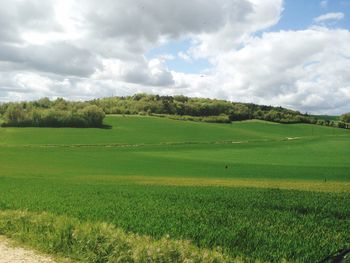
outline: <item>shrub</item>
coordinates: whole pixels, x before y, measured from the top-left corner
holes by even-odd
[[[101,126],[105,117],[105,114],[103,110],[95,105],[92,105],[88,106],[79,111],[79,114],[81,114],[86,122],[86,125],[89,127],[96,127]]]
[[[94,105],[86,105],[79,109],[62,110],[55,108],[43,108],[31,107],[25,108],[20,104],[12,104],[6,109],[2,126],[9,127],[98,127],[102,126],[103,121],[105,114],[102,109]]]
[[[339,121],[337,124],[339,128],[347,128],[347,126],[345,122]]]
[[[230,117],[226,115],[214,116],[205,116],[201,117],[197,116],[179,115],[175,115],[159,114],[152,114],[153,116],[162,117],[167,117],[171,119],[177,120],[188,121],[204,122],[213,123],[231,123]]]

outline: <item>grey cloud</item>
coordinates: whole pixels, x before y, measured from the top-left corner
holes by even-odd
[[[56,31],[60,30],[60,26],[55,20],[55,16],[54,9],[53,0],[47,0],[43,1],[39,0],[28,0],[24,1],[12,0],[1,0],[0,3],[0,42],[19,42],[22,40],[21,33],[27,30],[32,30],[36,31],[45,30]]]
[[[20,64],[30,70],[35,70],[65,75],[69,75],[88,76],[95,72],[95,68],[99,67],[99,62],[95,56],[86,50],[80,49],[68,43],[60,42],[62,43],[51,43],[43,46],[35,45],[30,45],[21,47],[5,44],[0,44],[0,61],[6,61]]]
[[[237,23],[242,21],[247,16],[253,12],[252,3],[246,0],[219,0],[215,1],[199,0],[186,1],[182,0],[178,1],[168,0],[159,1],[137,0],[132,1],[128,0],[122,0],[118,1],[110,0],[103,0],[101,1],[90,1],[88,6],[84,12],[85,22],[93,36],[97,37],[112,38],[127,42],[132,45],[138,44],[143,47],[148,43],[156,43],[160,38],[164,37],[175,39],[192,34],[213,33],[219,30],[228,23]]]
[[[172,76],[170,72],[163,72],[157,76],[152,76],[146,71],[137,71],[133,70],[128,72],[121,79],[125,81],[125,82],[130,83],[147,85],[152,86],[164,87],[175,84]]]
[[[165,87],[170,86],[174,84],[174,80],[172,74],[168,71],[164,65],[164,61],[157,59],[148,62],[146,61],[140,62],[128,67],[124,71],[121,75],[121,79],[126,82],[131,83],[153,86]]]

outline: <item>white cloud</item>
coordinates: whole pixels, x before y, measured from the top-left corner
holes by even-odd
[[[218,58],[217,66],[210,75],[205,78],[197,78],[182,76],[182,85],[195,87],[196,92],[212,97],[217,96],[235,101],[253,102],[272,105],[281,105],[305,111],[318,112],[339,113],[345,111],[350,111],[350,76],[347,70],[350,66],[350,32],[346,30],[333,30],[325,28],[312,28],[307,30],[295,31],[286,31],[266,33],[259,37],[251,37],[245,44],[243,48],[223,54]],[[216,87],[214,92],[211,87]]]
[[[85,1],[79,0],[30,0],[24,1],[2,0],[0,12],[0,69],[3,73],[3,80],[8,79],[4,75],[9,71],[12,77],[15,72],[26,74],[32,73],[47,78],[67,78],[72,85],[72,90],[82,86],[76,83],[98,82],[97,77],[102,77],[104,82],[108,79],[128,85],[135,84],[147,86],[170,86],[174,84],[172,73],[167,69],[165,61],[175,58],[168,55],[147,61],[144,54],[152,48],[172,40],[191,39],[199,46],[205,47],[207,55],[224,46],[226,50],[232,49],[239,39],[257,29],[261,29],[278,20],[279,14],[274,13],[281,8],[281,0],[268,0],[265,5],[256,0],[183,0],[179,1],[165,0],[158,2],[146,0],[98,0]],[[103,85],[96,85],[96,89],[103,89]],[[117,66],[119,74],[115,74]],[[11,87],[16,85],[11,81]],[[232,38],[232,42],[225,40]],[[42,84],[48,86],[47,81]]]
[[[191,56],[186,52],[180,51],[182,52],[178,52],[178,57],[181,59],[185,61],[190,62],[192,61]]]
[[[345,17],[344,13],[340,12],[335,12],[337,13],[328,13],[315,18],[314,21],[314,22],[319,23],[321,23],[329,21],[338,21],[344,18]]]
[[[329,13],[314,20],[321,26],[299,31],[286,31],[266,33],[259,37],[253,37],[256,33],[278,23],[283,9],[283,0],[181,0],[177,1],[169,0],[156,1],[144,0],[25,0],[0,0],[2,7],[0,11],[0,94],[0,100],[32,99],[44,96],[79,99],[146,92],[165,94],[181,94],[287,106],[301,110],[319,112],[341,112],[350,109],[350,77],[348,73],[350,54],[348,44],[350,40],[348,30],[327,29],[324,23],[345,17],[343,13]],[[214,67],[202,75],[168,70],[167,61],[178,59],[195,62],[199,58],[207,58]],[[148,60],[145,54],[150,50],[172,41],[190,41],[190,49],[178,51],[176,55],[165,54]]]
[[[324,0],[320,2],[320,6],[323,8],[327,8],[328,6],[328,0]]]
[[[283,10],[283,0],[250,0],[249,4],[242,1],[237,3],[234,1],[227,7],[228,13],[227,19],[222,27],[218,30],[214,32],[203,32],[195,37],[196,43],[191,50],[192,55],[197,58],[207,58],[214,59],[220,53],[231,50],[240,46],[245,39],[253,33],[267,28],[277,23]],[[242,12],[241,10],[246,10],[246,12]]]

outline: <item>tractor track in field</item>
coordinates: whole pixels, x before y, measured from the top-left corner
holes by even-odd
[[[166,146],[171,146],[194,145],[221,145],[257,143],[280,142],[294,141],[298,140],[311,139],[315,139],[325,137],[335,137],[333,138],[341,137],[345,137],[349,135],[327,135],[325,136],[304,136],[286,137],[282,137],[278,139],[257,139],[237,141],[230,140],[208,141],[194,141],[172,142],[148,143],[133,143],[129,144],[123,143],[113,143],[75,144],[5,144],[7,143],[1,144],[0,142],[0,147],[23,148],[84,148],[94,147],[117,148],[139,148],[143,147]]]
[[[136,148],[141,147],[164,146],[171,146],[194,145],[218,145],[241,144],[255,143],[274,142],[278,142],[296,140],[300,140],[304,137],[285,137],[287,138],[275,139],[248,140],[242,141],[233,141],[229,140],[221,141],[198,142],[194,141],[182,142],[166,142],[160,143],[128,144],[28,144],[18,145],[4,144],[0,144],[0,147],[27,148],[73,148],[94,147],[117,148]]]
[[[262,140],[240,141],[222,141],[200,142],[171,142],[157,143],[125,144],[34,144],[14,145],[10,145],[6,144],[0,145],[0,147],[7,147],[36,148],[85,148],[94,147],[117,148],[134,148],[154,146],[170,146],[193,145],[213,145],[218,144],[216,145],[225,144],[242,144],[260,142],[276,142],[280,141],[297,140],[294,138],[285,138],[287,139],[275,140]]]

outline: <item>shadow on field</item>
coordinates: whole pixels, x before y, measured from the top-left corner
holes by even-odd
[[[112,126],[111,125],[107,125],[105,124],[101,126],[98,128],[103,129],[108,129],[106,130],[112,129]]]

